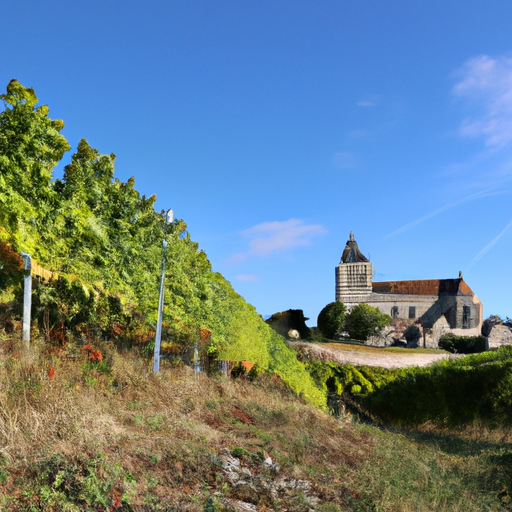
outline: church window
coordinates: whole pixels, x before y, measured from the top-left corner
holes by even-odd
[[[409,309],[409,319],[415,319],[416,317],[416,307],[414,306],[410,306]]]
[[[463,306],[462,326],[462,328],[470,328],[471,319],[470,316],[470,307],[468,306]]]

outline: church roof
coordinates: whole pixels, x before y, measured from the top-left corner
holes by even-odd
[[[373,282],[373,292],[383,294],[396,294],[419,295],[457,295],[461,294],[474,295],[474,293],[464,280],[460,278],[454,279],[439,279],[421,280],[399,281],[377,282]]]

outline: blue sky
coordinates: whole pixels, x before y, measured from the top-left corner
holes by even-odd
[[[512,31],[512,4],[509,0],[484,2],[402,0],[381,2],[274,0],[188,1],[3,0],[0,9],[0,86],[3,90],[12,77],[35,89],[41,103],[49,104],[51,117],[65,120],[64,132],[74,149],[82,136],[102,153],[116,153],[116,176],[124,181],[134,175],[138,191],[147,195],[157,194],[157,208],[170,209],[187,222],[191,236],[207,253],[212,264],[263,316],[291,308],[303,309],[313,326],[321,307],[334,300],[334,274],[350,230],[375,267],[375,280],[456,278],[459,271],[484,304],[484,314],[512,315]]]

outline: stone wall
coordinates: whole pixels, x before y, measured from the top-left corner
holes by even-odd
[[[493,325],[488,336],[489,349],[495,349],[505,345],[512,345],[512,325],[504,324]]]
[[[359,263],[340,263],[336,269],[336,301],[341,301],[349,308],[354,305],[362,302],[366,302],[372,293],[372,264],[369,262]]]

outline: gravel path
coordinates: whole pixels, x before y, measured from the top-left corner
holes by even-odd
[[[290,342],[291,346],[308,350],[315,359],[335,362],[341,364],[347,364],[373,366],[388,368],[401,368],[415,366],[422,367],[443,359],[461,357],[452,354],[442,353],[437,354],[419,353],[411,349],[409,353],[400,353],[388,352],[383,349],[377,349],[370,347],[358,347],[354,345],[336,345],[299,342]]]

